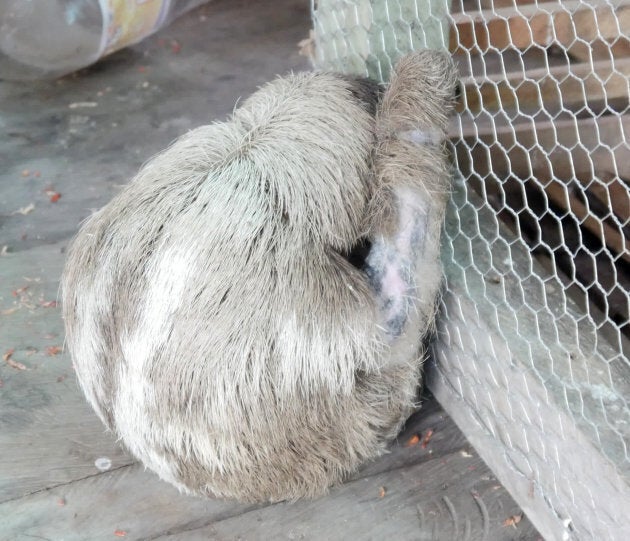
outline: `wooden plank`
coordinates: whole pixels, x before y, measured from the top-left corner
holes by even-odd
[[[433,399],[428,398],[420,412],[412,417],[388,454],[362,468],[346,485],[332,490],[330,495],[317,500],[274,506],[267,511],[260,506],[180,495],[175,489],[138,465],[123,466],[115,470],[68,483],[0,504],[0,531],[9,539],[20,541],[38,536],[50,539],[104,540],[112,538],[116,529],[126,532],[126,539],[150,539],[166,537],[176,539],[204,539],[208,531],[217,528],[226,533],[219,538],[226,539],[240,531],[249,539],[276,538],[277,528],[281,526],[288,531],[309,524],[313,539],[324,539],[314,533],[333,527],[341,539],[358,529],[366,528],[401,539],[416,539],[420,535],[428,536],[432,531],[448,532],[454,521],[445,530],[435,522],[452,519],[451,511],[458,517],[457,527],[463,530],[467,521],[472,531],[483,531],[487,526],[500,535],[502,520],[520,511],[468,445],[462,434]],[[401,531],[397,522],[387,518],[393,511],[411,520]],[[360,519],[344,525],[337,518],[356,511]],[[535,534],[531,525],[525,518],[518,530]],[[423,522],[416,506],[426,502]],[[421,442],[430,429],[433,435],[424,447]],[[420,441],[410,446],[411,438],[417,435]],[[379,495],[381,485],[386,489],[385,498]],[[283,516],[277,524],[271,517]],[[445,508],[444,495],[448,498],[449,506]],[[485,503],[486,515],[479,512]],[[476,490],[480,500],[471,494]]]
[[[162,541],[216,539],[231,541],[247,539],[291,539],[344,541],[350,539],[394,539],[402,541],[476,539],[490,541],[508,541],[518,536],[523,539],[537,539],[537,533],[530,525],[519,523],[514,529],[505,527],[503,522],[513,515],[520,516],[520,510],[512,504],[506,504],[497,497],[495,480],[492,476],[481,481],[473,472],[486,468],[480,460],[458,452],[408,469],[354,481],[332,491],[329,497],[310,502],[303,501],[292,504],[283,504],[252,511],[244,515],[223,520],[186,533],[185,538],[178,532],[154,538]],[[443,482],[446,473],[450,481]]]
[[[519,5],[518,8],[506,7],[452,14],[453,26],[451,30],[449,49],[458,55],[465,52],[480,54],[492,49],[502,50],[512,48],[523,50],[533,46],[547,48],[553,45],[558,45],[582,59],[589,57],[589,48],[597,43],[602,43],[609,47],[614,41],[617,48],[621,46],[628,47],[630,32],[630,3],[623,1],[609,3],[604,0],[592,0],[587,4],[578,0],[572,0],[561,2],[542,2],[534,4]]]
[[[630,58],[614,60],[603,60],[546,67],[524,71],[516,70],[503,74],[489,74],[481,76],[464,78],[460,81],[465,90],[465,99],[457,105],[460,112],[466,109],[474,113],[482,111],[515,110],[532,113],[544,109],[550,112],[563,110],[580,111],[587,107],[592,113],[599,113],[611,107],[622,110],[627,107],[630,94]]]
[[[157,476],[146,471],[139,465],[132,465],[39,492],[29,496],[0,504],[0,538],[13,541],[25,541],[39,538],[84,541],[116,540],[116,530],[128,540],[146,539],[174,528],[184,529],[198,526],[251,509],[253,507],[228,501],[193,498],[182,495],[173,487],[159,480]]]
[[[132,460],[117,444],[113,435],[108,434],[79,391],[69,356],[52,348],[63,346],[63,328],[59,308],[55,304],[58,288],[58,281],[64,257],[61,248],[65,245],[64,241],[16,253],[10,253],[2,257],[0,267],[0,355],[13,348],[12,359],[24,365],[27,370],[18,370],[0,361],[0,450],[0,502],[99,473],[94,461],[106,457],[114,468],[130,464]]]
[[[629,345],[617,331],[616,340],[609,343],[596,326],[567,296],[555,268],[549,273],[533,258],[524,240],[512,234],[497,218],[495,213],[458,178],[455,183],[446,223],[447,242],[443,256],[447,278],[438,333],[441,338],[435,345],[436,362],[428,369],[428,385],[532,519],[545,539],[630,539],[630,526],[625,519],[630,501],[630,472],[625,443],[630,435],[629,412],[625,399],[630,391],[627,362],[620,359],[620,351]]]

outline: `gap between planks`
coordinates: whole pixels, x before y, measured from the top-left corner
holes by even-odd
[[[11,503],[53,490],[67,486],[100,476],[128,468],[140,464],[137,462],[134,462],[122,465],[82,477],[74,479],[61,483],[45,487],[25,494],[0,501],[0,507],[5,504]]]

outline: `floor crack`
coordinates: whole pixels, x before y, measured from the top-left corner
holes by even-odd
[[[39,494],[65,486],[101,475],[106,474],[136,465],[139,462],[134,462],[126,464],[108,470],[92,474],[65,482],[39,489],[32,492],[4,500],[0,502],[0,506]]]

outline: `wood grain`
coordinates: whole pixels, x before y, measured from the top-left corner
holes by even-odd
[[[98,457],[108,457],[114,468],[133,462],[115,442],[115,438],[107,433],[80,393],[68,355],[63,352],[51,355],[50,347],[62,347],[64,340],[63,327],[58,306],[44,306],[56,299],[63,256],[61,250],[65,243],[56,243],[29,250],[2,257],[0,275],[2,290],[0,297],[0,346],[3,352],[10,348],[15,350],[13,358],[26,366],[28,370],[20,371],[0,362],[0,378],[3,382],[0,395],[0,502],[99,473],[94,463]]]
[[[520,511],[468,444],[454,424],[432,398],[427,398],[424,410],[413,416],[387,455],[363,468],[343,486],[332,489],[328,496],[312,501],[262,506],[184,496],[138,465],[121,466],[114,470],[63,484],[0,505],[1,530],[8,539],[19,541],[36,538],[75,540],[111,540],[115,530],[124,531],[128,540],[145,539],[347,539],[349,535],[361,539],[460,539],[452,536],[467,533],[469,539],[505,540],[514,538],[517,533],[527,540],[536,533],[526,520],[516,531],[503,528],[502,521]],[[407,445],[413,435],[425,435],[429,429],[434,433],[425,447],[420,443]]]
[[[201,528],[152,538],[164,541],[216,539],[227,541],[265,539],[289,539],[343,541],[350,539],[394,539],[404,541],[431,540],[435,541],[470,540],[501,541],[506,540],[536,538],[535,532],[528,528],[511,529],[502,525],[509,516],[521,514],[517,506],[504,504],[497,496],[497,482],[492,476],[480,480],[475,470],[484,466],[479,459],[466,457],[459,453],[453,453],[421,465],[351,482],[332,491],[329,497],[312,502],[299,502],[295,504],[283,504],[251,511],[246,514],[215,522]],[[446,474],[452,482],[442,482]]]
[[[455,31],[451,34],[452,43],[458,42],[451,48],[456,51],[460,48],[466,50],[477,49],[481,52],[489,48],[503,49],[509,47],[524,49],[534,45],[545,47],[556,44],[566,47],[571,46],[576,39],[591,42],[598,39],[609,41],[628,38],[628,24],[630,24],[630,4],[624,1],[610,3],[603,0],[595,0],[585,3],[578,0],[571,0],[563,2],[543,2],[520,5],[516,8],[505,7],[476,11],[472,10],[453,16]]]
[[[581,59],[591,58],[595,44],[599,43],[609,49],[614,42],[619,57],[629,50],[630,22],[630,3],[617,1],[610,3],[603,0],[593,0],[587,3],[575,0],[560,2],[541,2],[479,10],[452,14],[453,24],[450,35],[450,50],[456,54],[468,53],[473,54],[482,54],[492,49],[501,50],[512,48],[523,50],[532,47],[547,48],[553,45],[561,46],[575,56]]]
[[[592,62],[583,62],[524,70],[517,69],[508,72],[465,77],[460,81],[465,90],[465,97],[458,109],[478,113],[483,110],[493,112],[501,110],[530,112],[534,113],[544,108],[551,113],[567,110],[578,112],[587,110],[595,114],[608,110],[612,107],[622,110],[628,107],[630,92],[630,57],[613,61],[609,59]]]

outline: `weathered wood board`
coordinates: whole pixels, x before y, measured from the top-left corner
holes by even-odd
[[[536,539],[537,534],[524,517],[515,530],[502,523],[521,512],[468,444],[460,432],[433,399],[428,399],[424,408],[412,418],[387,456],[366,466],[343,486],[332,489],[329,495],[314,501],[258,506],[183,496],[137,464],[114,467],[109,471],[80,478],[4,502],[0,506],[0,532],[8,539],[19,541],[41,537],[49,539],[90,540],[111,539],[117,531],[129,539],[337,539],[342,540],[354,536],[359,539],[485,539],[489,540]],[[430,429],[433,436],[424,444],[424,438]],[[421,441],[409,445],[417,434]]]

